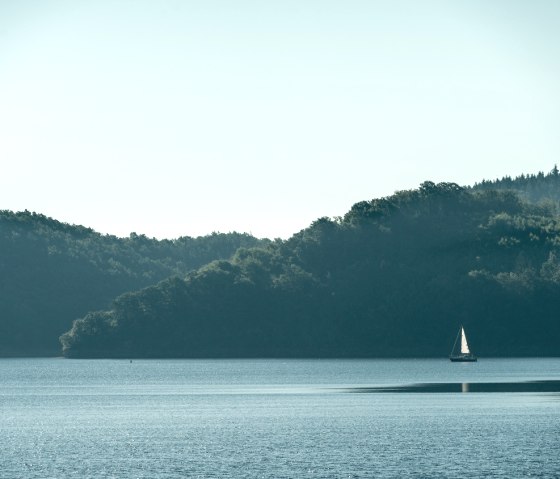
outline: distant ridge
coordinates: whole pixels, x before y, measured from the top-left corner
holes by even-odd
[[[509,176],[505,176],[500,179],[490,180],[484,180],[476,184],[471,188],[478,191],[491,190],[507,190],[517,192],[523,199],[533,203],[538,203],[544,201],[549,201],[560,202],[560,172],[555,164],[552,170],[546,174],[541,171],[536,174],[522,174],[514,178]]]
[[[249,247],[261,244],[261,240],[239,233],[217,234],[196,238],[184,237],[174,240],[157,240],[133,233],[127,238],[99,234],[90,228],[63,223],[43,215],[27,211],[15,212],[5,210],[0,213],[0,356],[60,355],[59,335],[70,327],[72,320],[84,315],[90,310],[108,307],[114,297],[127,291],[142,288],[173,275],[184,276],[187,272],[215,259],[228,258],[241,246]]]

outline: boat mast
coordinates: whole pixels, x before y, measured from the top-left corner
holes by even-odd
[[[461,328],[458,333],[455,340],[451,353],[451,355],[455,355],[456,353],[456,349],[457,343],[461,334],[462,329],[463,329],[461,325]]]

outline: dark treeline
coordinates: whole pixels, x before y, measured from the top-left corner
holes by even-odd
[[[550,205],[553,204],[557,208],[560,201],[560,173],[556,165],[549,173],[539,172],[536,174],[523,174],[514,178],[507,176],[500,179],[492,180],[484,180],[480,183],[476,183],[471,189],[480,191],[487,190],[507,190],[516,192],[524,200],[534,203],[546,202]]]
[[[125,292],[142,288],[173,275],[182,275],[215,259],[229,258],[239,247],[250,247],[263,243],[250,235],[236,233],[211,235],[197,238],[184,237],[174,240],[157,240],[133,233],[127,238],[99,234],[89,228],[66,224],[36,213],[0,211],[0,355],[60,355],[59,336],[71,326],[73,320],[92,310],[109,307],[112,299]]]
[[[399,192],[390,197],[357,203],[342,219],[321,218],[288,240],[239,249],[230,261],[215,261],[182,277],[176,276],[139,291],[120,295],[108,310],[93,312],[74,322],[72,329],[60,338],[66,357],[315,357],[443,356],[448,354],[460,324],[466,325],[474,352],[483,355],[559,355],[560,334],[560,224],[551,207],[526,203],[511,191],[461,188],[457,184],[424,182],[417,190]]]

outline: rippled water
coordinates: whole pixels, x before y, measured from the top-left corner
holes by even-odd
[[[246,478],[495,477],[560,477],[560,395],[552,385],[545,393],[525,385],[531,381],[545,381],[549,386],[560,379],[560,359],[484,359],[474,364],[434,360],[152,360],[145,361],[36,359],[0,359],[0,478],[114,477],[119,478]],[[487,385],[509,383],[507,391]],[[475,385],[465,389],[449,385]],[[356,390],[375,394],[353,394]]]

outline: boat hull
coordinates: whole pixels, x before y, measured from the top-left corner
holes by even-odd
[[[451,362],[477,362],[477,358],[474,356],[452,356],[449,358]]]

